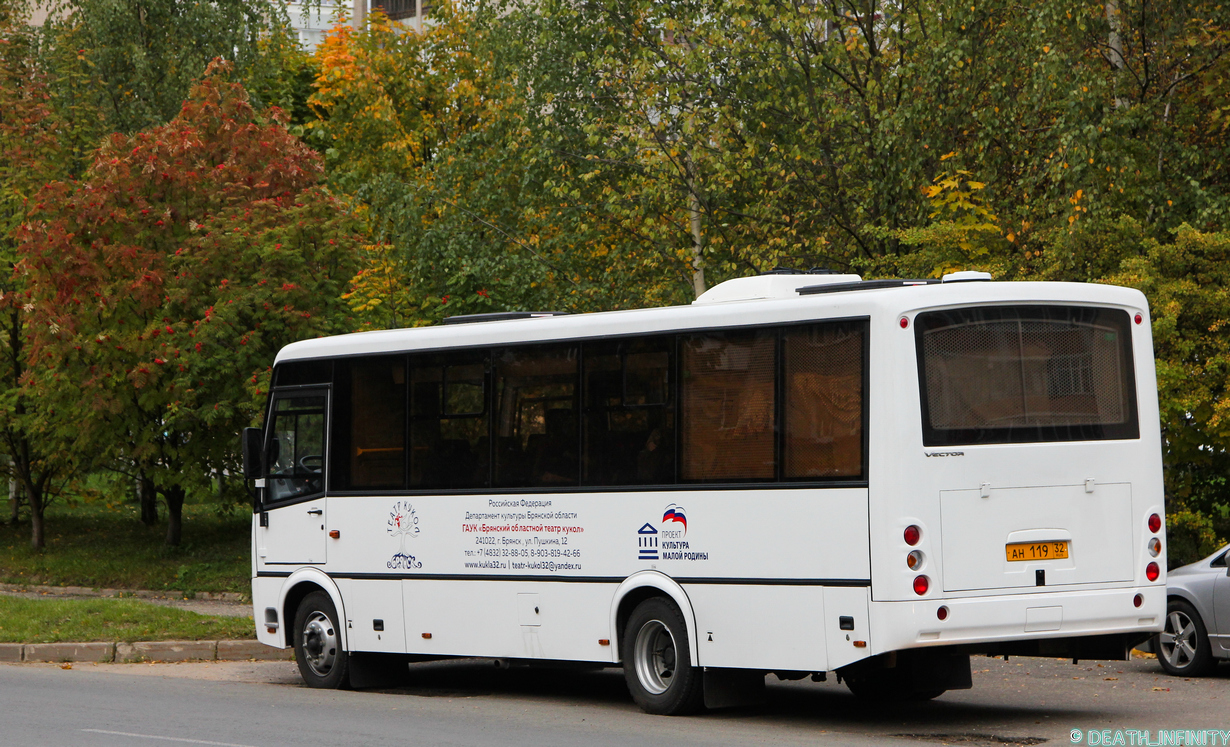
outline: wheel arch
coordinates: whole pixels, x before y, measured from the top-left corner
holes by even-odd
[[[341,642],[344,650],[349,651],[347,636],[346,618],[341,594],[336,585],[327,575],[315,568],[305,568],[297,571],[291,575],[283,586],[279,607],[284,624],[283,628],[284,632],[283,639],[287,646],[294,646],[294,619],[300,602],[309,594],[315,591],[322,591],[328,594],[339,616],[338,625],[341,632]]]
[[[1211,618],[1212,610],[1207,609],[1198,596],[1187,589],[1183,588],[1168,588],[1166,598],[1167,608],[1172,601],[1181,601],[1190,605],[1199,616],[1203,625],[1208,629],[1208,622]]]
[[[695,666],[700,666],[698,636],[694,610],[686,593],[678,583],[664,574],[654,571],[642,571],[627,578],[617,587],[612,603],[610,616],[613,644],[613,662],[620,662],[622,658],[622,638],[626,624],[636,606],[646,599],[657,596],[669,599],[679,608],[687,628],[691,660]]]

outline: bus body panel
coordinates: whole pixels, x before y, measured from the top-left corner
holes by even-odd
[[[1111,634],[1139,634],[1141,638],[1157,630],[1165,611],[1165,589],[1131,586],[1112,589],[1085,589],[1080,592],[1051,590],[1032,594],[979,596],[941,600],[950,612],[946,621],[938,620],[935,612],[939,604],[933,600],[871,603],[872,639],[877,653],[925,647],[989,643]],[[1134,606],[1133,599],[1138,592],[1148,600],[1140,609]]]
[[[616,647],[598,647],[597,640],[618,640],[607,614],[617,596],[618,584],[648,571],[682,582],[696,618],[699,661],[706,666],[739,667],[763,659],[780,668],[801,652],[809,667],[826,662],[824,584],[854,584],[857,598],[865,600],[869,566],[866,490],[857,488],[811,489],[695,492],[688,507],[676,491],[432,496],[401,495],[329,496],[326,527],[339,536],[329,539],[328,561],[319,568],[336,582],[347,603],[345,615],[353,650],[392,652],[403,639],[405,653],[584,660],[618,660]],[[540,619],[526,618],[527,596],[536,594]],[[396,593],[380,591],[394,579],[402,582]],[[862,627],[866,602],[852,615]],[[281,509],[305,512],[315,501]],[[261,559],[257,572],[279,569]],[[404,634],[392,632],[404,617]],[[671,506],[676,516],[663,517]]]
[[[1133,536],[1131,484],[1102,484],[1090,479],[1092,484],[1038,487],[1012,487],[940,491],[943,577],[943,591],[982,591],[1006,588],[1034,590],[1082,583],[1131,582],[1134,576],[1132,547],[1121,539]],[[1067,543],[1068,555],[1063,558],[1032,557],[1026,560],[1010,558],[1006,545],[1036,547],[1036,554],[1050,553],[1054,542]],[[1025,554],[1019,548],[1013,554]]]
[[[685,588],[700,622],[699,665],[726,668],[760,668],[776,670],[826,671],[829,667],[823,622],[826,618],[824,587],[816,586],[687,584]]]
[[[359,579],[335,577],[334,581],[346,605],[343,618],[348,638],[348,646],[351,650],[388,653],[403,653],[407,651],[406,630],[403,614],[403,598],[401,585],[381,579]]]
[[[267,511],[266,526],[257,526],[255,530],[258,558],[264,565],[283,565],[322,564],[326,562],[328,549],[326,538],[326,499],[323,498],[271,508]]]
[[[488,580],[475,578],[463,580],[402,580],[408,652],[421,655],[466,656],[612,662],[611,645],[601,646],[599,640],[612,640],[607,612],[616,583]]]

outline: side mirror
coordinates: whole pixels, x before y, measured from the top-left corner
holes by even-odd
[[[263,476],[261,453],[262,451],[263,434],[260,428],[249,427],[244,429],[242,439],[243,472],[245,479],[254,480]]]

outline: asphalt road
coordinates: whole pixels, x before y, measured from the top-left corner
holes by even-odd
[[[356,692],[319,691],[303,688],[293,664],[282,662],[110,665],[0,665],[0,745],[220,745],[251,747],[290,745],[618,745],[715,745],[736,744],[911,745],[1072,744],[1071,731],[1079,728],[1085,745],[1089,730],[1149,730],[1156,741],[1160,729],[1230,729],[1230,664],[1211,678],[1188,680],[1166,677],[1152,660],[1094,663],[1018,658],[1008,661],[975,657],[973,690],[948,693],[929,703],[892,707],[862,704],[835,682],[770,682],[768,704],[683,718],[648,717],[632,705],[618,670],[593,671],[518,669],[499,671],[486,662],[468,661],[414,665],[411,685],[395,690]]]

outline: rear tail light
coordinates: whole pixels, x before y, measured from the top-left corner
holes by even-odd
[[[907,566],[912,570],[920,568],[923,563],[923,554],[919,551],[916,550],[909,553],[906,558]]]
[[[1146,578],[1151,582],[1156,581],[1160,575],[1160,568],[1156,562],[1150,562],[1146,568]],[[917,580],[915,585],[917,589]]]
[[[1150,516],[1148,520],[1148,526],[1150,531],[1154,533],[1159,532],[1162,526],[1162,521],[1160,515],[1155,513]]]
[[[905,528],[903,535],[905,541],[907,545],[912,546],[916,545],[919,541],[921,536],[921,531],[919,527],[915,525],[910,525]]]
[[[1160,554],[1161,548],[1161,540],[1155,537],[1148,542],[1148,551],[1152,557],[1156,557]]]
[[[929,589],[929,579],[924,575],[918,575],[913,582],[913,588],[916,594],[920,595],[925,595]]]

